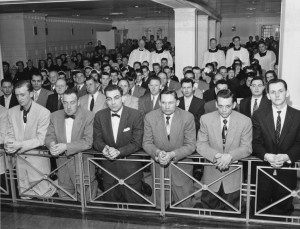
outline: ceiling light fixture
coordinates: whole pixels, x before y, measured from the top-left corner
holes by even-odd
[[[133,6],[136,8],[139,8],[139,6],[137,5]]]
[[[245,9],[251,11],[257,9],[253,7],[249,7]]]
[[[109,15],[123,15],[125,13],[121,12],[111,12],[113,13],[109,13]]]

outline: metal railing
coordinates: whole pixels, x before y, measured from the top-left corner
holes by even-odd
[[[115,160],[125,164],[134,162],[143,163],[139,166],[130,174],[125,177],[120,178],[112,171],[103,166],[103,162],[107,161],[101,154],[93,150],[90,150],[70,156],[63,155],[55,158],[64,161],[58,165],[56,169],[45,174],[27,161],[25,156],[52,158],[46,148],[38,148],[38,154],[21,154],[5,155],[0,145],[0,152],[5,159],[6,170],[5,177],[5,189],[1,183],[1,199],[7,201],[15,203],[22,202],[27,202],[80,207],[82,212],[93,209],[102,209],[124,211],[143,212],[147,212],[163,216],[172,215],[180,215],[204,218],[250,222],[263,223],[270,223],[300,225],[300,215],[281,215],[269,213],[266,211],[289,198],[296,198],[300,199],[300,190],[292,190],[288,188],[274,177],[264,171],[272,168],[264,165],[259,165],[253,170],[253,163],[262,162],[258,158],[250,157],[230,165],[230,170],[213,181],[206,183],[196,179],[190,171],[193,166],[216,166],[207,161],[202,157],[197,155],[191,155],[186,160],[175,163],[171,162],[167,167],[161,167],[148,155],[143,152],[130,155],[129,157]],[[258,182],[260,174],[264,174],[286,190],[288,193],[285,197],[261,209],[257,209],[257,204]],[[240,173],[239,203],[238,208],[210,188],[218,182],[222,182],[233,173]],[[17,161],[21,161],[29,168],[35,171],[41,177],[25,189],[21,189],[19,179],[20,175]],[[74,167],[74,190],[72,193],[64,188],[57,180],[53,180],[52,176],[68,166]],[[195,203],[200,201],[203,192],[208,192],[227,206],[227,210],[211,209],[191,204],[188,205],[184,202]],[[148,184],[152,189],[152,195],[148,196],[140,190],[135,189],[129,181],[133,177],[141,173],[145,178],[145,174],[152,176]],[[103,190],[98,189],[95,195],[92,187],[95,170],[105,174],[114,180],[113,184]],[[112,201],[105,198],[109,192],[118,192],[125,189],[143,201],[136,202],[118,201]],[[190,192],[180,197],[176,195],[176,184],[174,180],[174,173],[175,171],[186,179],[189,185],[193,186]],[[26,192],[33,189],[42,182],[46,182],[57,190],[57,193],[63,193],[63,195],[43,196]],[[300,170],[298,162],[294,165],[289,167],[285,167],[276,170],[291,170],[296,171]],[[243,166],[247,164],[247,174],[243,177]],[[252,176],[256,178],[255,183],[251,182]],[[148,168],[148,172],[144,171]],[[257,171],[253,175],[253,171]]]

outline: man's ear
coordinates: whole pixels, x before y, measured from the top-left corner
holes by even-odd
[[[271,100],[270,97],[269,93],[267,93],[267,97],[270,101]]]
[[[176,106],[178,107],[180,102],[178,99],[176,102]]]
[[[237,104],[235,101],[233,104],[233,108],[234,110]]]

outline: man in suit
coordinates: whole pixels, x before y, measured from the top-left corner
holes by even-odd
[[[17,170],[19,185],[19,193],[27,195],[37,195],[45,197],[52,196],[56,190],[53,185],[45,180],[39,182],[44,176],[40,174],[50,174],[50,162],[49,158],[36,156],[22,155],[24,153],[35,154],[39,154],[39,150],[33,150],[38,147],[44,145],[45,141],[45,137],[50,118],[50,113],[47,109],[36,103],[31,98],[33,95],[33,88],[29,81],[20,81],[15,86],[15,90],[16,96],[20,105],[14,107],[9,110],[8,117],[8,127],[7,136],[8,140],[6,140],[5,145],[6,152],[9,154],[19,154],[20,156],[17,159]],[[24,198],[31,198],[29,197],[21,197]]]
[[[49,94],[50,95],[54,93],[52,92],[47,90],[43,88],[42,89],[43,80],[41,74],[37,73],[38,74],[33,74],[31,78],[31,83],[33,87],[33,100],[37,103],[44,107],[46,107],[47,102]]]
[[[109,85],[118,85],[119,77],[119,72],[115,70],[111,70],[110,73],[110,78],[111,80],[109,81]]]
[[[141,87],[145,88],[147,91],[147,89],[149,90],[148,86],[150,79],[150,75],[149,77],[150,72],[148,66],[142,66],[141,68],[143,75],[142,83]]]
[[[78,98],[80,98],[82,96],[87,94],[87,91],[85,83],[86,78],[84,74],[80,71],[78,71],[75,76],[76,86],[74,89],[77,91]]]
[[[294,190],[297,188],[297,174],[296,170],[283,170],[282,168],[294,163],[300,159],[300,111],[293,108],[287,105],[287,98],[289,95],[286,82],[281,79],[268,81],[267,90],[267,95],[272,103],[271,109],[267,108],[257,110],[253,116],[253,148],[254,154],[264,161],[264,165],[269,165],[273,168],[265,168],[263,169],[269,176],[261,172],[257,174],[258,178],[257,191],[257,210],[261,210],[270,205],[291,194],[287,189]],[[261,212],[264,214],[282,214],[287,215],[291,214],[293,210],[292,197],[290,197]],[[283,184],[281,185],[275,182],[272,178]]]
[[[24,72],[27,76],[27,79],[31,79],[33,74],[37,74],[38,73],[38,69],[33,66],[33,64],[32,60],[29,59],[27,62],[27,67],[24,68]]]
[[[246,83],[236,88],[236,94],[237,98],[246,98],[251,96],[252,94],[250,89],[250,85],[253,78],[256,76],[254,72],[250,72],[246,74]]]
[[[160,100],[161,108],[147,114],[144,121],[144,130],[143,147],[146,153],[150,155],[157,163],[156,166],[156,174],[159,174],[159,169],[161,166],[166,168],[165,174],[169,175],[169,170],[168,166],[171,161],[175,163],[182,161],[191,162],[191,159],[184,159],[195,151],[196,143],[196,134],[194,118],[192,114],[176,107],[179,103],[176,92],[167,90],[161,93]],[[172,200],[168,200],[167,196],[167,202],[171,201],[176,203],[189,195],[193,192],[193,181],[177,168],[172,169],[171,181],[172,191]],[[184,170],[187,174],[192,175],[193,166],[186,164],[177,164],[179,168]],[[193,207],[192,198],[188,198],[177,206],[188,207]],[[160,198],[157,192],[158,199]]]
[[[234,94],[229,90],[220,90],[217,95],[217,105],[218,111],[203,115],[200,120],[200,129],[198,134],[197,147],[197,152],[202,156],[214,164],[215,165],[209,165],[204,167],[204,173],[202,179],[202,183],[207,185],[215,181],[228,173],[233,172],[232,173],[209,186],[210,191],[204,191],[202,194],[202,201],[196,205],[196,207],[212,209],[227,210],[232,210],[232,206],[239,209],[241,181],[242,172],[239,170],[231,172],[236,168],[230,167],[232,162],[242,159],[248,156],[252,153],[252,147],[251,143],[252,139],[252,126],[251,119],[233,110],[236,105]],[[220,199],[217,196],[222,198],[229,203],[227,204]],[[211,191],[215,193],[214,195],[209,192]]]
[[[4,95],[0,96],[0,105],[4,106],[7,109],[11,108],[18,105],[19,104],[17,99],[14,93],[13,92],[13,82],[9,79],[2,79],[1,82],[1,89]]]
[[[214,99],[210,101],[205,103],[204,107],[205,113],[206,114],[217,110],[217,104],[216,99]],[[224,80],[223,79],[218,81],[217,80],[215,90],[216,94],[221,90],[225,90],[229,89],[229,87],[228,83]]]
[[[129,91],[129,81],[125,78],[124,78],[119,81],[118,86],[122,88],[123,92],[122,101],[123,99],[123,105],[134,109],[138,110],[139,99],[138,98],[133,96],[128,93]]]
[[[160,78],[156,76],[154,76],[150,78],[150,80],[148,86],[150,90],[150,93],[146,93],[146,94],[139,98],[139,104],[138,106],[143,115],[144,116],[151,111],[159,108],[159,99],[158,99],[160,91],[161,83]]]
[[[196,87],[195,79],[195,75],[192,70],[186,70],[184,74],[184,78],[192,79],[194,82],[193,95],[198,98],[201,99],[203,98],[203,90],[200,90],[197,85]],[[179,98],[183,96],[182,91],[181,89],[180,89],[176,91],[177,95]]]
[[[170,68],[170,67],[167,66],[163,68],[163,71],[166,73],[167,77],[167,84],[168,90],[173,90],[177,91],[177,90],[181,89],[181,87],[180,83],[171,79],[172,72]]]
[[[263,95],[265,87],[264,82],[262,77],[254,77],[251,82],[250,88],[252,95],[253,96],[245,98],[240,101],[239,112],[251,118],[256,110],[268,108],[271,109],[271,104],[267,97]]]
[[[63,109],[63,103],[62,101],[64,92],[66,91],[68,87],[65,79],[60,79],[58,80],[57,80],[55,85],[56,91],[56,93],[49,95],[47,100],[46,107],[51,113],[55,112],[55,111]]]
[[[145,88],[141,87],[142,81],[143,80],[140,80],[140,84],[139,85],[135,84],[137,83],[137,78],[139,78],[141,79],[142,75],[141,70],[136,70],[131,76],[127,77],[128,82],[129,80],[130,87],[130,91],[129,91],[132,96],[139,98],[141,97],[145,94],[146,90]]]
[[[50,83],[50,84],[45,86],[44,88],[47,90],[54,92],[52,93],[56,93],[56,91],[55,84],[59,77],[58,72],[53,70],[54,71],[50,71],[48,76],[48,80]]]
[[[205,91],[203,94],[203,99],[207,102],[211,101],[212,100],[216,99],[216,90],[215,86],[213,87],[211,88],[210,89]],[[219,73],[218,73],[214,76],[213,83],[214,85],[216,85],[217,81],[222,80],[223,78],[223,76]]]
[[[106,192],[103,196],[104,200],[109,201],[135,203],[143,203],[144,201],[142,197],[134,193],[131,189],[141,193],[142,185],[142,173],[139,172],[128,179],[126,179],[130,175],[141,168],[141,162],[125,161],[114,160],[118,158],[138,159],[138,157],[130,155],[139,151],[142,147],[143,125],[143,119],[141,113],[134,109],[124,106],[122,102],[122,90],[119,86],[113,85],[109,85],[105,90],[106,99],[108,108],[100,111],[95,115],[94,124],[94,148],[99,152],[103,153],[103,156],[108,159],[100,162],[101,166],[119,179],[124,179],[125,186],[119,185],[107,192],[106,191],[119,182],[105,171],[102,169],[103,178],[104,192]]]
[[[99,88],[99,91],[104,95],[105,93],[104,92],[105,88],[109,85],[110,78],[109,73],[106,72],[102,72],[100,79],[101,85]]]
[[[183,95],[184,96],[179,98],[179,103],[178,107],[184,110],[188,111],[194,115],[195,124],[196,130],[196,136],[200,127],[200,118],[204,113],[204,106],[205,102],[203,100],[196,97],[193,94],[194,81],[193,80],[188,78],[184,78],[181,82],[181,88]]]
[[[76,91],[69,89],[63,93],[63,102],[64,108],[63,110],[59,110],[51,114],[49,127],[47,131],[45,144],[50,151],[51,155],[58,157],[60,155],[64,153],[67,156],[75,155],[75,159],[58,169],[58,185],[69,193],[69,194],[74,195],[76,191],[80,187],[75,187],[76,182],[75,178],[75,174],[78,169],[78,158],[75,154],[91,148],[93,141],[93,123],[94,115],[92,112],[78,108],[78,99]],[[91,168],[90,177],[92,197],[96,196],[95,183],[95,170]],[[85,154],[83,155],[84,169],[84,174],[87,175],[88,171],[87,159],[89,156]],[[60,157],[57,160],[58,168],[70,159],[64,157]],[[58,191],[59,197],[68,198],[68,194],[64,191],[60,189]],[[86,195],[90,192],[86,191]]]

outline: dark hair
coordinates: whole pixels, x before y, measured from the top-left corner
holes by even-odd
[[[161,85],[161,81],[159,77],[157,76],[151,76],[149,79],[149,85],[152,80],[156,80],[160,82]]]
[[[20,62],[24,67],[24,62],[22,61],[17,61],[16,64],[17,66]]]
[[[210,42],[213,40],[217,41],[216,42],[218,41],[214,38],[212,38],[211,37]]]
[[[104,93],[106,97],[106,93],[109,91],[111,91],[118,90],[120,92],[121,96],[123,96],[123,92],[122,88],[117,85],[109,85],[104,89]]]
[[[8,62],[4,61],[3,60],[2,65],[8,65],[6,66],[10,67],[10,64]]]
[[[224,84],[228,86],[229,88],[228,82],[226,80],[222,79],[220,81],[219,79],[216,83],[216,86],[220,84],[224,85]]]
[[[163,58],[162,57],[161,62],[164,60],[166,60],[168,63],[168,59],[167,58]]]
[[[63,95],[68,95],[75,94],[77,99],[78,99],[78,95],[77,91],[73,88],[68,88],[64,93]]]
[[[33,88],[29,80],[23,80],[18,82],[17,82],[15,86],[15,90],[18,88],[20,88],[24,86],[26,86],[29,92],[32,92],[33,90]]]
[[[165,66],[163,69],[164,72],[166,70],[164,69],[169,69],[171,72],[171,68],[169,66]]]
[[[160,68],[160,64],[158,63],[153,63],[152,65],[154,69],[154,66],[159,66]]]
[[[262,77],[260,76],[255,76],[251,81],[251,85],[253,81],[258,80],[262,81],[263,85],[264,83],[264,81]]]
[[[13,81],[9,78],[5,78],[1,80],[1,85],[2,87],[3,83],[7,82],[12,84],[13,86]]]
[[[101,76],[107,75],[105,76],[109,76],[109,73],[105,72],[102,72],[100,79],[101,78],[103,77]]]
[[[167,78],[167,74],[165,72],[161,71],[159,72],[158,72],[157,76],[161,74],[164,74]]]
[[[286,91],[287,89],[287,85],[286,81],[285,81],[281,79],[273,79],[269,81],[267,85],[267,93],[269,93],[269,88],[271,84],[282,83],[284,86]]]
[[[110,71],[110,75],[112,75],[113,73],[117,73],[115,74],[119,75],[119,72],[116,70],[114,69]]]
[[[135,61],[133,65],[138,64],[141,66],[141,62],[137,61],[136,62]]]
[[[192,74],[193,76],[193,80],[195,77],[195,75],[193,71],[191,70],[187,70],[184,74],[184,78],[186,74]]]
[[[33,76],[37,76],[41,77],[41,80],[43,80],[43,76],[39,73],[33,73],[31,77],[31,81],[33,78]]]
[[[227,72],[227,68],[224,66],[220,66],[218,70],[219,73],[221,69],[226,69]]]
[[[196,66],[192,68],[192,72],[194,70],[202,70],[197,66]]]
[[[266,46],[266,43],[263,41],[259,41],[258,43],[258,47],[261,43],[262,44]]]
[[[93,78],[95,77],[90,76],[86,78],[86,82],[90,80],[92,80],[96,83],[98,83],[97,79]]]
[[[144,65],[141,67],[141,70],[146,69],[148,71],[149,71],[149,67]]]
[[[235,36],[232,38],[232,41],[234,41],[237,37],[240,41],[240,37],[239,36]]]
[[[270,70],[265,73],[265,78],[266,80],[266,75],[270,73],[273,75],[274,79],[276,79],[277,81],[278,77],[275,71],[274,70]]]
[[[194,80],[193,80],[189,78],[183,78],[180,83],[181,83],[181,87],[183,84],[184,83],[191,83],[193,88],[194,84]]]
[[[177,94],[175,90],[163,90],[159,95],[160,102],[161,100],[162,95],[167,94],[168,95],[169,94],[173,95],[176,100],[178,100],[178,98]]]
[[[126,81],[129,87],[130,83],[129,85],[129,78],[125,77],[126,78],[123,78],[118,81],[118,86],[121,81]],[[130,81],[132,81],[131,79]]]
[[[135,72],[136,74],[141,73],[139,74],[143,74],[142,70],[140,69],[136,69]]]
[[[256,77],[256,73],[254,72],[248,72],[246,75],[246,80],[248,77],[252,77],[252,78]]]
[[[128,60],[129,58],[126,56],[122,56],[122,59],[125,58]]]
[[[212,63],[208,63],[204,66],[206,67],[211,66],[213,70],[214,71],[215,71],[215,67]]]
[[[234,93],[229,89],[223,89],[225,90],[221,90],[217,93],[216,97],[216,101],[218,102],[218,98],[226,98],[224,99],[228,98],[232,98],[232,102],[235,102],[236,100]]]
[[[109,67],[111,71],[111,66],[109,64],[105,64],[102,66],[102,70],[103,72],[105,68],[108,67]]]

